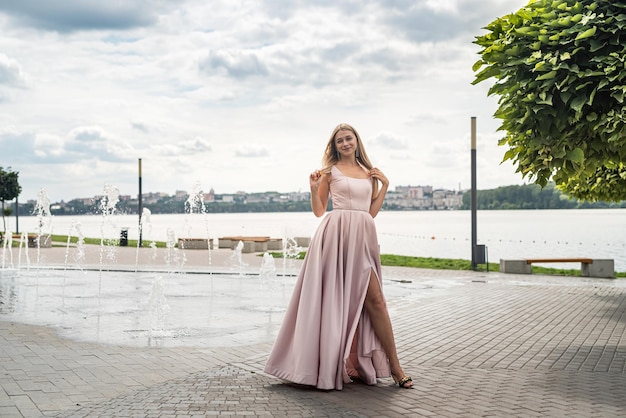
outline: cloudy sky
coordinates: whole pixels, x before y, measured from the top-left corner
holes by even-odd
[[[138,158],[142,159],[143,191],[173,194],[176,190],[213,189],[218,193],[308,190],[308,173],[320,166],[323,150],[333,128],[342,121],[354,125],[360,133],[373,163],[387,174],[392,186],[423,185],[453,189],[470,187],[470,117],[478,117],[478,187],[482,189],[525,182],[509,162],[501,163],[505,149],[498,146],[497,121],[492,118],[498,99],[485,95],[491,84],[472,86],[472,65],[478,58],[479,47],[471,43],[489,21],[525,6],[526,0],[304,0],[58,0],[0,0],[0,167],[19,171],[22,202],[35,198],[42,188],[53,202],[102,194],[106,184],[117,186],[122,194],[137,196]]]

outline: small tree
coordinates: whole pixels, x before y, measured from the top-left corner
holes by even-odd
[[[498,144],[509,146],[503,160],[512,160],[517,166],[517,171],[544,187],[551,178],[562,191],[579,199],[617,201],[626,199],[626,1],[558,0],[531,0],[526,6],[516,12],[497,19],[485,27],[490,32],[476,38],[475,43],[481,46],[481,58],[472,69],[477,73],[473,84],[493,78],[495,82],[488,94],[501,96],[495,117],[502,119],[500,130],[507,133]]]
[[[9,201],[18,197],[22,190],[21,186],[19,185],[18,178],[19,173],[12,171],[10,167],[5,171],[1,166],[0,169],[0,198],[3,223],[3,229],[6,235],[7,228],[5,216],[10,216],[11,212],[10,208],[5,208],[5,201]]]

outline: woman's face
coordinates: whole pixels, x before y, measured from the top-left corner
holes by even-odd
[[[348,130],[341,130],[336,133],[334,139],[336,148],[342,158],[350,156],[356,152],[357,146],[357,141],[355,135],[352,131]]]

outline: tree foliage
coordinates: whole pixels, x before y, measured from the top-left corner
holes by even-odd
[[[0,202],[9,201],[14,199],[18,197],[21,192],[22,188],[19,184],[18,179],[19,173],[12,171],[10,167],[6,170],[0,167]]]
[[[498,144],[508,147],[503,160],[512,160],[521,174],[543,187],[552,178],[559,188],[574,197],[589,200],[619,201],[626,197],[626,67],[626,1],[558,0],[531,0],[526,7],[491,22],[486,28],[487,34],[477,37],[475,43],[481,46],[481,59],[472,67],[476,74],[473,85],[489,79],[496,79],[488,94],[500,96],[496,117],[502,120],[499,130],[507,132]]]
[[[494,189],[482,190],[477,190],[477,208],[480,210],[509,210],[513,209],[517,210],[546,209],[584,209],[607,208],[626,208],[626,200],[621,202],[588,202],[579,200],[575,198],[570,198],[557,189],[556,190],[554,182],[549,182],[544,188],[536,184],[503,186]],[[463,194],[463,202],[461,209],[467,210],[471,208],[471,192],[469,191]]]
[[[6,226],[5,215],[10,215],[11,211],[7,212],[4,205],[6,201],[12,200],[18,197],[22,189],[18,181],[19,173],[12,171],[10,167],[6,170],[0,167],[0,199],[4,230],[6,233]]]

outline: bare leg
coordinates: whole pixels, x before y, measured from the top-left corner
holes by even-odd
[[[370,277],[368,288],[364,304],[364,306],[370,318],[376,335],[380,341],[389,360],[392,375],[397,379],[402,379],[405,375],[401,367],[398,357],[391,323],[386,304],[376,276],[372,270]],[[412,382],[405,384],[405,388],[412,386]]]

